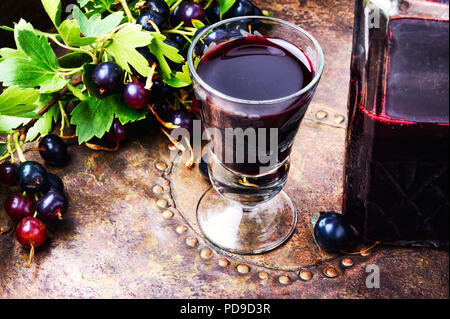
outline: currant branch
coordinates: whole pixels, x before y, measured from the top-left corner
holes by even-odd
[[[44,114],[54,105],[60,100],[69,92],[69,88],[66,86],[57,93],[38,113],[37,111],[37,115],[40,116]],[[20,139],[21,141],[25,141],[28,130],[36,123],[37,120],[38,119],[34,118],[26,124],[20,129]],[[82,83],[82,79],[81,75],[78,75],[74,81],[69,84],[74,87]]]

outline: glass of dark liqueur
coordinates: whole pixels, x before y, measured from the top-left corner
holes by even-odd
[[[297,214],[290,199],[282,190],[286,182],[289,169],[291,149],[300,124],[311,101],[322,74],[324,63],[323,53],[317,41],[303,29],[291,23],[268,17],[239,17],[220,22],[204,30],[193,41],[188,54],[188,61],[193,81],[196,98],[199,103],[208,139],[209,176],[213,187],[202,196],[197,208],[197,220],[205,236],[211,243],[224,250],[244,254],[262,253],[278,247],[290,237],[296,226]]]
[[[433,246],[448,247],[449,235],[449,17],[449,0],[426,1],[422,0],[379,0],[361,1],[357,0],[356,7],[349,107],[349,121],[345,170],[344,203],[344,214],[363,239],[369,242],[380,241],[385,244]]]

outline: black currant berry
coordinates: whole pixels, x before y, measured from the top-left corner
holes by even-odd
[[[48,173],[49,189],[49,191],[53,191],[58,192],[62,194],[64,194],[64,185],[62,181],[57,175],[50,173]]]
[[[171,36],[171,38],[172,40],[177,43],[178,47],[181,48],[181,51],[185,51],[183,49],[185,48],[188,41],[182,35],[178,34],[175,34]]]
[[[198,4],[185,1],[175,8],[172,17],[173,19],[172,24],[177,25],[183,22],[186,27],[192,27],[192,20],[197,20],[204,21],[205,17],[205,12],[203,8]]]
[[[163,16],[156,12],[151,10],[144,10],[138,18],[137,20],[137,24],[140,24],[144,30],[152,32],[155,32],[156,30],[151,22],[152,22],[160,29],[161,29],[165,22],[165,20]]]
[[[322,213],[314,227],[314,236],[317,243],[323,250],[330,253],[351,252],[354,248],[356,244],[356,237],[351,227],[347,223],[343,215],[333,212],[328,212]]]
[[[20,186],[24,191],[32,193],[37,193],[41,192],[44,193],[48,191],[49,185],[48,176],[47,172],[44,167],[40,164],[36,162],[32,161],[26,161],[19,166],[17,170],[18,182]]]
[[[67,147],[63,140],[58,135],[50,134],[43,137],[39,143],[40,154],[41,156],[47,164],[58,166],[65,165],[69,160],[69,156],[67,151]]]
[[[217,2],[216,2],[210,6],[207,10],[206,14],[208,19],[211,24],[213,24],[220,21],[220,4]]]
[[[124,101],[131,107],[135,109],[142,109],[147,107],[149,103],[150,99],[150,91],[145,88],[145,84],[140,82],[130,82],[125,85],[123,95]]]
[[[9,196],[5,203],[4,207],[5,211],[9,217],[13,220],[18,221],[26,217],[33,216],[35,212],[36,205],[36,201],[31,197],[21,194],[17,193]]]
[[[238,0],[231,8],[229,11],[224,14],[223,18],[225,19],[237,17],[242,16],[248,16],[253,15],[255,11],[255,7],[250,1],[246,0]]]
[[[173,114],[171,119],[171,123],[180,127],[183,128],[187,129],[191,134],[192,136],[193,126],[193,122],[194,118],[192,114],[192,113],[186,111],[180,110],[182,111],[177,111]]]
[[[67,212],[68,202],[64,195],[58,192],[50,191],[38,200],[36,206],[36,210],[38,214],[41,219],[48,222],[52,222],[63,218],[63,215]]]
[[[18,225],[16,229],[16,237],[18,241],[23,247],[28,248],[33,248],[31,247],[37,248],[41,246],[45,243],[47,236],[46,228],[42,222],[36,218],[32,217],[27,217],[22,219]]]
[[[18,166],[16,164],[9,162],[5,162],[0,165],[0,184],[9,187],[15,186],[18,184],[17,177],[17,170]]]
[[[119,143],[126,140],[127,138],[127,131],[126,129],[117,118],[115,119],[114,119],[113,123],[109,132],[105,134],[104,139],[109,142],[114,143]]]
[[[155,12],[161,15],[164,18],[167,22],[170,14],[170,9],[166,2],[163,0],[150,0],[145,3],[144,6],[146,10],[150,10]]]
[[[101,92],[101,93],[106,92],[115,92],[119,91],[123,84],[123,72],[121,68],[114,62],[110,61],[110,62],[101,63],[95,68],[92,75],[92,79],[94,83]]]

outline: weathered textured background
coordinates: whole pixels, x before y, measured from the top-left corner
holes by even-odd
[[[42,297],[47,298],[111,297],[116,298],[244,298],[448,298],[448,252],[439,250],[377,247],[367,256],[329,256],[320,252],[311,240],[310,229],[311,215],[320,210],[340,210],[342,195],[342,176],[346,115],[346,106],[352,34],[353,8],[352,0],[299,0],[259,1],[255,3],[309,30],[322,44],[326,58],[326,68],[317,93],[296,142],[292,169],[286,191],[290,195],[299,211],[299,224],[293,238],[284,246],[268,254],[250,257],[227,254],[214,250],[204,242],[195,223],[194,208],[197,200],[208,185],[195,168],[191,171],[169,161],[168,141],[159,134],[154,122],[144,122],[134,129],[130,140],[115,154],[91,151],[81,146],[71,146],[72,162],[67,168],[50,170],[63,177],[70,199],[70,211],[62,223],[51,229],[51,241],[37,252],[34,265],[29,270],[25,267],[28,251],[22,249],[14,240],[13,224],[0,211],[0,230],[8,232],[0,237],[0,298]],[[381,273],[381,289],[367,289],[365,267],[370,264],[379,265]],[[342,265],[344,257],[349,257],[354,265],[348,268]],[[7,197],[7,190],[1,190],[0,203]],[[300,280],[300,276],[313,275],[310,280]],[[30,158],[40,159],[34,154],[28,154]],[[338,276],[332,279],[327,276],[334,273]]]

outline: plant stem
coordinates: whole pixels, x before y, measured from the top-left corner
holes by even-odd
[[[208,9],[210,7],[214,0],[209,0],[207,4],[205,5],[204,10]]]
[[[17,154],[19,158],[20,162],[25,162],[26,160],[26,159],[21,148],[21,146],[19,140],[19,132],[15,132],[13,135],[13,137],[15,148],[17,152]]]
[[[67,86],[62,89],[36,114],[39,116],[45,114],[48,110],[62,98],[69,90]],[[26,136],[26,134],[31,127],[36,123],[37,119],[35,118],[22,127],[21,132],[22,130],[21,134]],[[72,83],[69,83],[73,86],[76,86],[82,82],[82,79],[80,74]]]
[[[127,0],[120,0],[120,2],[128,18],[128,21],[134,23],[135,23],[135,19],[134,19],[130,10],[126,1]]]
[[[11,148],[11,135],[9,134],[8,133],[6,145],[9,156],[10,154],[11,159],[11,163],[14,163],[14,154]]]
[[[58,45],[65,49],[70,50],[74,52],[77,52],[86,54],[90,56],[91,56],[92,59],[95,60],[95,58],[94,54],[86,50],[80,48],[76,48],[68,46],[60,42],[56,39],[56,36],[50,37],[50,36],[48,37]]]
[[[166,30],[168,31],[164,31],[164,33],[171,34],[177,34],[189,36],[193,36],[195,33],[196,32],[191,32],[179,30]]]

